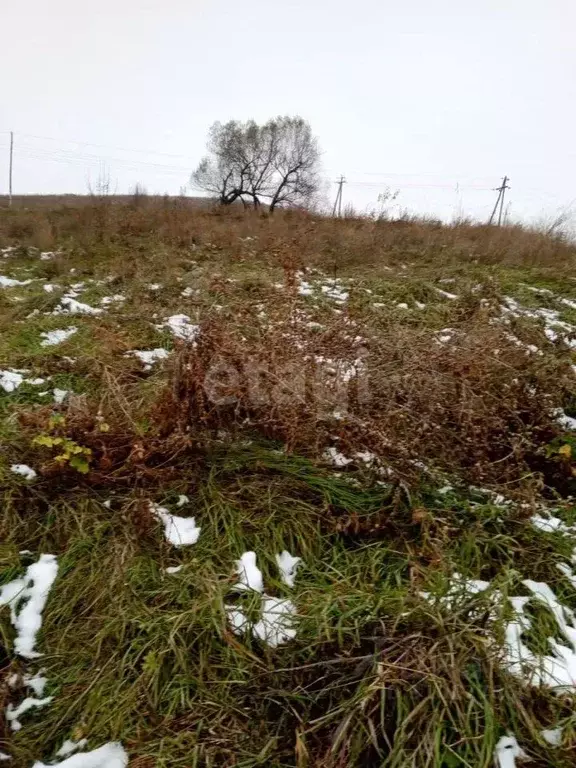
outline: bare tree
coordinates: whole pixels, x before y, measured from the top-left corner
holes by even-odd
[[[320,149],[308,123],[299,117],[277,117],[260,126],[253,121],[245,122],[231,121],[225,124],[215,123],[210,130],[208,145],[208,155],[202,159],[191,178],[192,186],[216,196],[221,204],[228,205],[240,200],[246,205],[257,207],[266,201],[271,212],[279,206],[308,205],[320,186]]]

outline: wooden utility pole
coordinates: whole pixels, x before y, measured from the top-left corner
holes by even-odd
[[[336,183],[338,184],[338,191],[335,200],[333,210],[333,216],[336,216],[336,212],[339,218],[341,216],[342,200],[342,191],[343,185],[346,181],[342,174],[340,178]]]
[[[10,133],[10,144],[9,167],[9,206],[13,205],[12,204],[12,189],[13,167],[13,151],[14,135],[12,131]]]
[[[492,224],[496,212],[499,208],[498,222],[498,226],[501,226],[505,193],[506,189],[511,189],[507,184],[509,177],[505,176],[500,187],[495,190],[499,193],[493,210],[488,223],[489,225]]]

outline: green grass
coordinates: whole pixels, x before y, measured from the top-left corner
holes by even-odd
[[[439,454],[413,455],[409,438],[396,435],[383,462],[395,466],[392,478],[357,461],[344,468],[330,467],[315,444],[295,453],[256,419],[223,423],[220,429],[195,423],[186,433],[168,433],[169,414],[158,412],[161,393],[182,386],[178,342],[154,326],[173,313],[222,318],[251,344],[266,344],[266,322],[276,323],[283,306],[272,284],[282,280],[282,256],[272,258],[279,240],[266,242],[258,219],[251,223],[261,240],[237,243],[250,232],[240,220],[217,232],[195,233],[199,245],[103,232],[108,241],[69,231],[65,255],[44,263],[28,252],[0,261],[0,275],[44,277],[62,290],[48,295],[39,284],[0,290],[0,367],[26,368],[47,383],[0,394],[0,585],[18,577],[43,551],[58,555],[59,571],[45,610],[39,644],[43,658],[26,664],[12,655],[14,633],[7,608],[0,608],[0,690],[4,702],[21,700],[23,692],[7,688],[9,674],[44,667],[53,703],[23,716],[23,729],[14,735],[0,724],[0,747],[18,768],[51,759],[66,738],[87,736],[90,749],[120,739],[137,767],[402,768],[489,768],[498,738],[511,730],[535,765],[572,767],[576,730],[573,698],[524,686],[501,666],[503,629],[511,614],[502,606],[494,617],[489,592],[445,606],[455,573],[489,582],[505,596],[526,594],[522,579],[546,581],[565,606],[576,610],[576,591],[556,566],[571,559],[574,542],[563,534],[538,532],[528,520],[538,505],[549,505],[568,525],[576,522],[576,507],[561,495],[559,477],[570,465],[546,459],[542,439],[563,438],[543,417],[545,427],[517,440],[518,461],[490,454],[485,467],[507,466],[500,483],[487,479],[491,491],[473,489],[470,478],[477,469],[464,461],[478,446],[461,441],[459,466],[445,467]],[[449,327],[472,334],[507,294],[526,306],[556,308],[565,322],[576,322],[576,312],[524,286],[548,287],[560,296],[576,297],[576,286],[545,264],[531,266],[472,261],[466,246],[445,252],[416,245],[395,250],[395,260],[357,264],[335,238],[324,257],[324,274],[353,279],[346,309],[321,295],[289,299],[298,319],[324,324],[316,338],[343,329],[376,345],[389,334],[419,334],[426,359],[437,346],[433,332]],[[259,596],[235,591],[235,561],[248,549],[256,552],[267,594],[293,601],[297,609],[296,638],[276,648],[231,632],[225,608],[234,605],[258,619]],[[59,428],[95,448],[89,476],[50,469],[51,450],[33,446],[34,437]],[[573,386],[552,380],[559,365],[572,363],[572,352],[545,343],[539,324],[523,317],[513,329],[537,340],[545,353],[533,375],[542,392],[572,402]],[[162,525],[149,512],[148,501],[166,505],[175,514],[194,517],[202,530],[197,544],[178,550],[165,541]],[[127,300],[96,317],[47,315],[73,283],[87,282],[78,300],[96,306],[104,295],[123,294]],[[547,637],[559,635],[548,610],[531,603],[533,626],[525,641],[535,652],[548,653]],[[125,351],[163,346],[175,352],[169,362],[148,372]],[[274,557],[285,549],[303,560],[292,590],[281,581]],[[54,387],[86,396],[58,408],[65,426],[49,427]],[[40,332],[74,325],[80,330],[62,345],[42,348]],[[475,381],[475,359],[441,373],[460,377],[463,391]],[[563,747],[552,749],[542,740],[540,729],[564,725]],[[11,473],[10,464],[26,462],[40,471],[32,484]],[[347,426],[335,421],[326,434],[346,452]],[[354,447],[367,448],[372,425],[357,422]],[[386,372],[412,377],[396,348]],[[93,423],[99,414],[111,429],[99,434]],[[474,424],[475,413],[459,413],[454,403],[454,416]],[[131,460],[140,445],[149,453],[144,461]],[[457,301],[441,297],[436,286],[458,295]],[[176,507],[180,493],[189,496],[189,505]],[[486,394],[496,406],[504,391]],[[145,287],[156,281],[164,287],[155,293]],[[186,285],[200,294],[182,298]],[[115,283],[98,283],[113,274]]]

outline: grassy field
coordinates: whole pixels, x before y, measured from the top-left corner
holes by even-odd
[[[0,749],[16,767],[53,762],[64,741],[87,739],[86,751],[117,740],[134,768],[210,766],[443,768],[522,765],[563,767],[576,765],[576,575],[572,570],[576,539],[576,462],[576,248],[563,240],[517,227],[494,228],[415,221],[333,220],[280,211],[274,216],[192,209],[180,200],[103,200],[0,210],[0,586],[0,696],[6,715],[0,722]],[[57,563],[35,644],[39,658],[19,651],[36,583],[17,582],[26,594],[21,600],[12,587],[42,555],[55,555]],[[53,699],[14,718],[15,707],[35,694],[29,680],[41,671],[46,680],[39,695]],[[66,765],[122,766],[120,762],[75,762]]]

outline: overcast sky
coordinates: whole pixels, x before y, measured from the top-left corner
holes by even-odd
[[[89,176],[95,184],[102,157],[119,194],[140,181],[151,192],[177,193],[203,152],[209,125],[216,120],[266,118],[279,114],[299,114],[310,121],[324,151],[323,162],[328,179],[345,174],[344,200],[365,209],[388,187],[399,190],[398,206],[447,218],[459,213],[488,216],[496,195],[491,190],[506,173],[511,179],[511,216],[536,217],[576,202],[576,2],[569,0],[323,0],[101,0],[93,4],[74,0],[0,0],[0,22],[3,32],[0,48],[0,192],[7,192],[8,131],[15,132],[14,193],[85,192]]]

